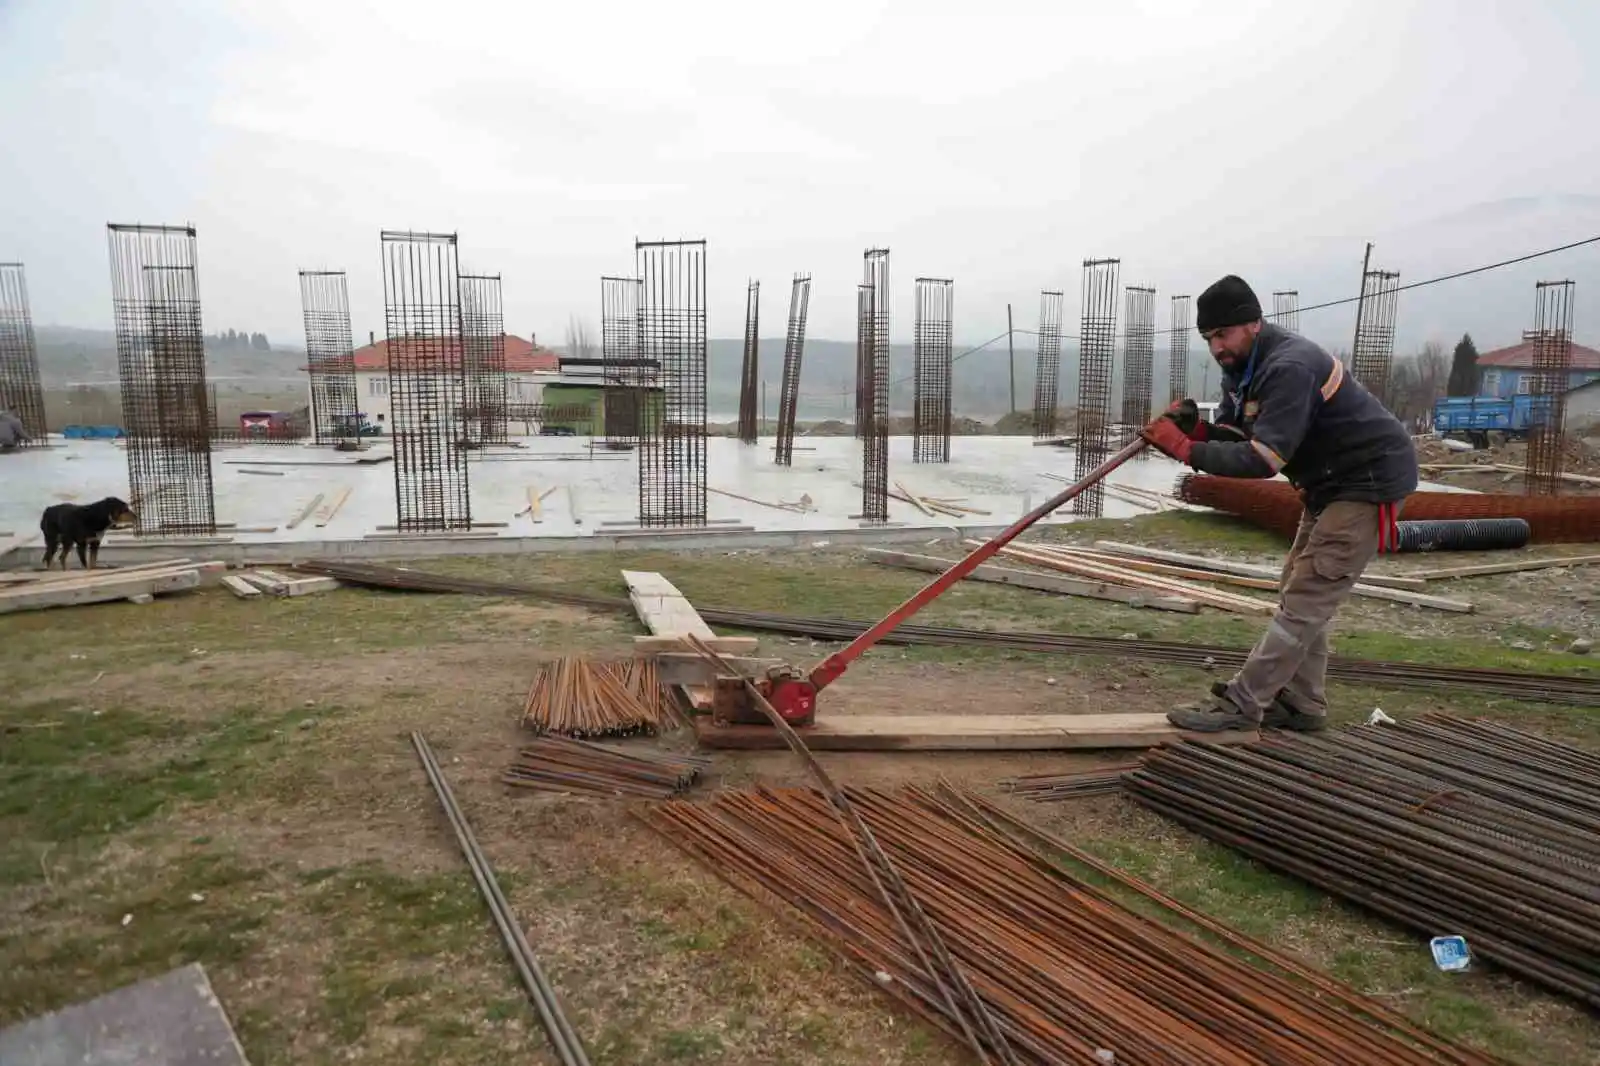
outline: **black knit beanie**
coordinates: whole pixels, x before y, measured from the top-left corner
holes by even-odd
[[[1262,310],[1259,300],[1246,282],[1236,275],[1227,275],[1211,285],[1200,294],[1196,302],[1196,329],[1202,333],[1222,327],[1248,323],[1262,318]]]

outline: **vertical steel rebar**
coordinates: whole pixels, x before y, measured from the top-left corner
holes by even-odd
[[[468,441],[474,444],[503,444],[508,442],[508,389],[501,275],[459,275],[463,373],[465,393],[464,429]]]
[[[457,235],[385,230],[380,236],[386,315],[386,348],[396,495],[396,524],[401,532],[429,532],[471,528],[468,469],[458,424],[466,399],[457,240]]]
[[[1059,380],[1064,308],[1064,292],[1044,289],[1041,293],[1033,408],[1033,434],[1036,440],[1054,437],[1057,432],[1057,410],[1059,403]]]
[[[1146,425],[1151,418],[1155,291],[1154,287],[1128,286],[1126,290],[1126,310],[1124,328],[1124,359],[1121,422],[1133,432]]]
[[[650,377],[640,364],[640,280],[634,277],[602,276],[602,311],[601,316],[603,433],[607,445],[617,448],[638,445],[643,432],[644,400],[642,385]]]
[[[796,274],[793,279],[778,410],[775,464],[785,466],[791,465],[799,395],[799,390],[811,280],[810,274]]]
[[[108,225],[114,319],[116,325],[120,389],[129,466],[129,503],[139,515],[139,534],[214,534],[216,529],[211,459],[212,406],[207,393],[201,312],[197,279],[196,234],[193,227],[122,225]]]
[[[914,441],[913,454],[914,462],[940,463],[949,461],[952,423],[951,387],[952,383],[951,337],[953,312],[953,280],[918,277],[915,281],[916,309],[914,341],[914,374],[915,388],[913,425]]]
[[[645,526],[704,526],[706,519],[706,389],[707,383],[706,240],[635,243],[637,274],[641,282],[640,301],[641,360],[659,367],[663,407],[659,419],[647,412],[639,457],[639,519]]]
[[[46,417],[35,335],[32,322],[23,263],[0,263],[0,411],[10,411],[21,423],[27,436],[21,447],[43,447],[46,443]]]
[[[1272,320],[1281,327],[1292,332],[1299,332],[1298,290],[1280,290],[1272,293],[1273,303]]]
[[[346,275],[343,271],[299,271],[311,398],[311,420],[316,444],[358,443],[360,418]]]
[[[1089,259],[1083,261],[1078,410],[1078,439],[1075,461],[1075,480],[1080,480],[1099,467],[1109,456],[1110,397],[1115,347],[1118,275],[1120,259]],[[1103,513],[1104,486],[1096,483],[1075,498],[1073,505],[1076,514],[1098,517]]]
[[[755,444],[759,438],[758,405],[759,355],[759,320],[760,280],[751,280],[747,287],[747,303],[741,378],[738,435],[742,443]]]
[[[1565,448],[1565,394],[1571,386],[1571,337],[1575,284],[1572,280],[1540,282],[1536,283],[1536,322],[1532,337],[1534,352],[1529,385],[1530,403],[1529,422],[1530,430],[1525,462],[1525,492],[1530,495],[1561,495]]]
[[[1191,297],[1187,295],[1172,296],[1170,313],[1169,384],[1169,405],[1189,397],[1188,384],[1189,338],[1191,327]]]

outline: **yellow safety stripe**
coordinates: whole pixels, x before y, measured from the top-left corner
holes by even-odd
[[[1345,371],[1342,362],[1336,358],[1331,358],[1332,368],[1328,377],[1320,391],[1323,400],[1327,402],[1339,389],[1343,383]]]
[[[1286,463],[1274,450],[1257,440],[1252,440],[1251,444],[1268,463],[1275,473],[1280,471]]]

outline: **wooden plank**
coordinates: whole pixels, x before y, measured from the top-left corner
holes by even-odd
[[[674,636],[634,636],[633,641],[633,652],[640,656],[657,656],[665,653],[688,652],[691,648],[683,638]],[[715,652],[725,655],[746,655],[754,651],[759,645],[759,638],[740,636],[715,636],[703,641]]]
[[[280,585],[274,590],[277,595],[292,597],[328,591],[339,588],[341,583],[335,578],[323,576],[316,576],[289,580]]]
[[[317,512],[315,518],[315,527],[320,528],[325,528],[349,498],[353,491],[349,486],[341,489],[337,495]]]
[[[230,575],[224,575],[221,579],[221,583],[233,593],[236,597],[245,599],[252,598],[259,598],[262,594],[262,590],[256,587],[249,582],[238,576]]]
[[[689,602],[671,582],[659,573],[623,570],[622,575],[628,588],[630,599],[642,623],[656,636],[680,637],[691,636],[712,640],[716,635],[700,617]]]
[[[658,677],[661,684],[691,687],[711,685],[718,672],[695,652],[665,652],[650,656],[657,665]],[[724,673],[734,673],[753,678],[761,677],[772,667],[783,665],[781,660],[723,655]]]
[[[1111,554],[1174,564],[1242,576],[1270,579],[1276,585],[1282,570],[1262,565],[1242,563],[1112,541],[1101,540],[1094,543],[1095,550]],[[1425,589],[1425,583],[1414,576],[1363,574],[1360,584],[1416,591]]]
[[[1410,572],[1407,576],[1428,581],[1529,571],[1541,569],[1600,564],[1600,555],[1591,554],[1493,563],[1417,571]]]
[[[9,585],[0,589],[0,599],[23,595],[32,591],[46,589],[55,590],[99,586],[111,582],[157,577],[164,577],[180,573],[195,573],[201,584],[214,583],[226,569],[226,563],[218,561],[203,563],[186,563],[179,565],[161,565],[131,573],[120,570],[81,570],[58,573],[60,580]]]
[[[1153,574],[1277,592],[1279,581],[1263,577],[1250,577],[1217,571],[1186,567],[1100,552],[1073,546],[1052,546],[1052,551],[1063,553],[1092,562]]]
[[[1259,739],[1255,730],[1193,735],[1172,727],[1162,713],[978,715],[968,714],[926,715],[837,715],[818,719],[815,724],[799,731],[807,746],[813,750],[857,751],[1145,749],[1188,739],[1202,739],[1211,744],[1239,744]],[[693,722],[698,742],[708,748],[763,750],[784,747],[784,741],[772,727],[757,725],[718,726],[705,717],[697,717]]]
[[[117,576],[135,573],[178,568],[191,564],[191,559],[181,558],[172,560],[144,563],[128,566],[98,568],[92,571],[74,569],[66,571],[53,570],[47,571],[30,571],[0,574],[0,582],[12,583],[57,582],[67,580],[76,580],[83,577],[106,575]]]
[[[925,516],[932,518],[932,513],[924,503],[913,494],[900,482],[896,479],[893,483],[904,501],[909,503]]]
[[[315,511],[321,504],[324,497],[324,493],[317,493],[312,499],[299,513],[286,524],[287,529],[294,529]]]
[[[240,574],[240,579],[261,591],[277,594],[276,589],[282,585],[284,581],[271,579],[258,572],[248,571]]]
[[[1144,591],[1106,583],[1086,581],[1064,576],[1026,571],[982,563],[967,579],[1047,592],[1121,603],[1135,607],[1145,607],[1182,613],[1197,613],[1200,607],[1195,601],[1174,596],[1153,595]],[[865,554],[876,563],[931,573],[942,573],[954,564],[954,560],[882,549],[866,549]]]
[[[193,569],[178,572],[134,575],[115,580],[99,580],[86,583],[10,590],[0,596],[0,614],[55,607],[72,606],[121,600],[140,595],[152,595],[194,588],[200,584],[202,575]]]

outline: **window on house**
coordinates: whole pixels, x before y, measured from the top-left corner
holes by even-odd
[[[1532,374],[1527,373],[1523,373],[1518,375],[1516,383],[1516,393],[1519,395],[1526,395],[1531,393]]]
[[[1501,382],[1501,372],[1498,370],[1488,370],[1484,372],[1482,392],[1488,395],[1497,395],[1499,391]]]
[[[373,397],[383,397],[387,395],[387,390],[388,382],[386,378],[380,377],[374,377],[369,380],[369,395]]]

